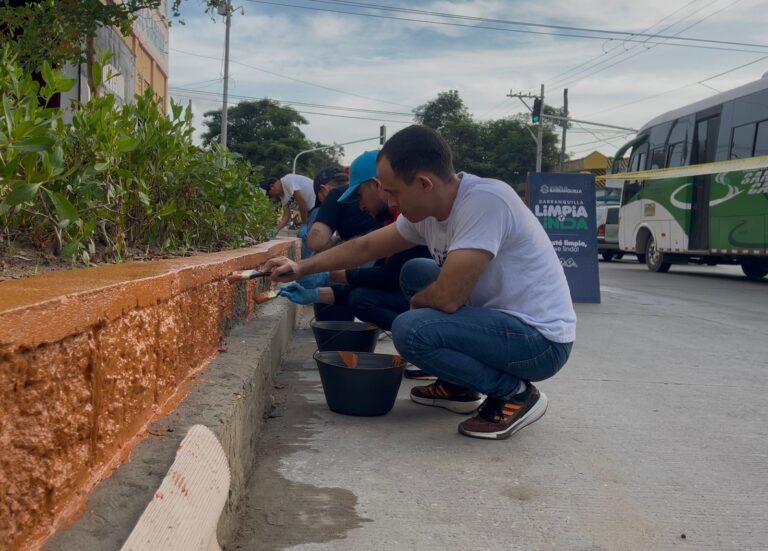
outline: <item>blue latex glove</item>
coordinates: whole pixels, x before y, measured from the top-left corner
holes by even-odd
[[[321,287],[326,287],[330,285],[330,272],[320,272],[322,273],[312,274],[304,277],[296,281],[300,284],[300,285],[307,289],[315,289]]]
[[[308,289],[303,287],[297,282],[292,282],[279,289],[278,294],[297,304],[305,305],[317,303],[319,299],[319,291],[316,289]]]

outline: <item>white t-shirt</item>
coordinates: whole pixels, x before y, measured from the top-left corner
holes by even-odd
[[[549,340],[562,343],[575,341],[576,319],[565,274],[549,238],[540,223],[511,187],[502,181],[482,178],[466,173],[459,173],[460,183],[457,196],[448,218],[443,221],[430,217],[418,223],[412,223],[402,216],[397,219],[396,226],[402,236],[411,243],[427,245],[434,259],[441,267],[450,252],[459,249],[478,249],[490,252],[493,257],[469,295],[468,306],[496,309],[511,314],[536,329]]]
[[[288,204],[296,191],[304,198],[308,211],[312,209],[315,205],[316,198],[313,186],[313,180],[304,176],[296,174],[287,174],[280,179],[283,187],[283,194],[281,201],[283,205]]]

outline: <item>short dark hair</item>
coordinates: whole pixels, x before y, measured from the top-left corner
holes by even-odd
[[[313,182],[313,188],[316,195],[318,194],[322,185],[330,184],[333,187],[337,187],[346,184],[348,181],[348,177],[344,171],[344,168],[334,166],[332,167],[328,167],[318,172]]]
[[[262,182],[261,187],[264,191],[268,193],[273,183],[277,182],[280,179],[276,177],[271,177]]]
[[[408,184],[412,182],[418,171],[423,170],[431,172],[447,181],[455,174],[451,149],[439,133],[428,127],[420,125],[412,125],[394,134],[384,145],[377,157],[377,162],[386,156],[395,175]]]

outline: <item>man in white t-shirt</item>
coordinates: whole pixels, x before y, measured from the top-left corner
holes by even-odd
[[[442,407],[461,414],[477,413],[459,425],[459,432],[470,437],[504,439],[544,416],[548,398],[531,383],[552,377],[568,360],[575,337],[576,320],[565,275],[544,229],[510,186],[500,181],[454,172],[451,150],[437,132],[416,124],[397,133],[387,142],[378,155],[377,178],[402,216],[393,224],[299,263],[281,257],[268,262],[264,270],[272,270],[274,281],[286,281],[317,272],[346,268],[369,259],[387,256],[419,244],[427,245],[434,259],[413,259],[404,265],[400,274],[401,288],[410,299],[411,309],[396,318],[391,329],[398,352],[408,361],[439,378],[434,384],[412,388],[411,399],[418,404]]]
[[[307,177],[296,174],[288,174],[280,178],[273,178],[269,179],[262,184],[262,187],[270,198],[280,201],[284,207],[284,211],[276,230],[279,231],[287,225],[290,219],[290,203],[292,199],[295,200],[300,214],[301,225],[306,226],[308,222],[308,213],[315,207],[316,197],[313,185],[313,180]]]

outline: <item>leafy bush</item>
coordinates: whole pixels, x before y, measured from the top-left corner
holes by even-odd
[[[192,143],[191,111],[172,102],[170,116],[163,115],[151,90],[136,98],[135,104],[119,106],[111,94],[75,106],[71,125],[65,124],[63,110],[44,107],[55,93],[67,91],[75,84],[44,63],[41,73],[46,84],[41,87],[31,76],[21,70],[7,47],[0,58],[0,218],[5,240],[12,241],[22,236],[42,248],[49,247],[60,256],[78,258],[87,263],[98,249],[103,250],[107,259],[122,260],[129,248],[181,251],[193,248],[215,249],[240,246],[251,240],[261,240],[268,236],[276,223],[277,212],[258,187],[260,173],[236,155],[217,148],[202,150]]]

